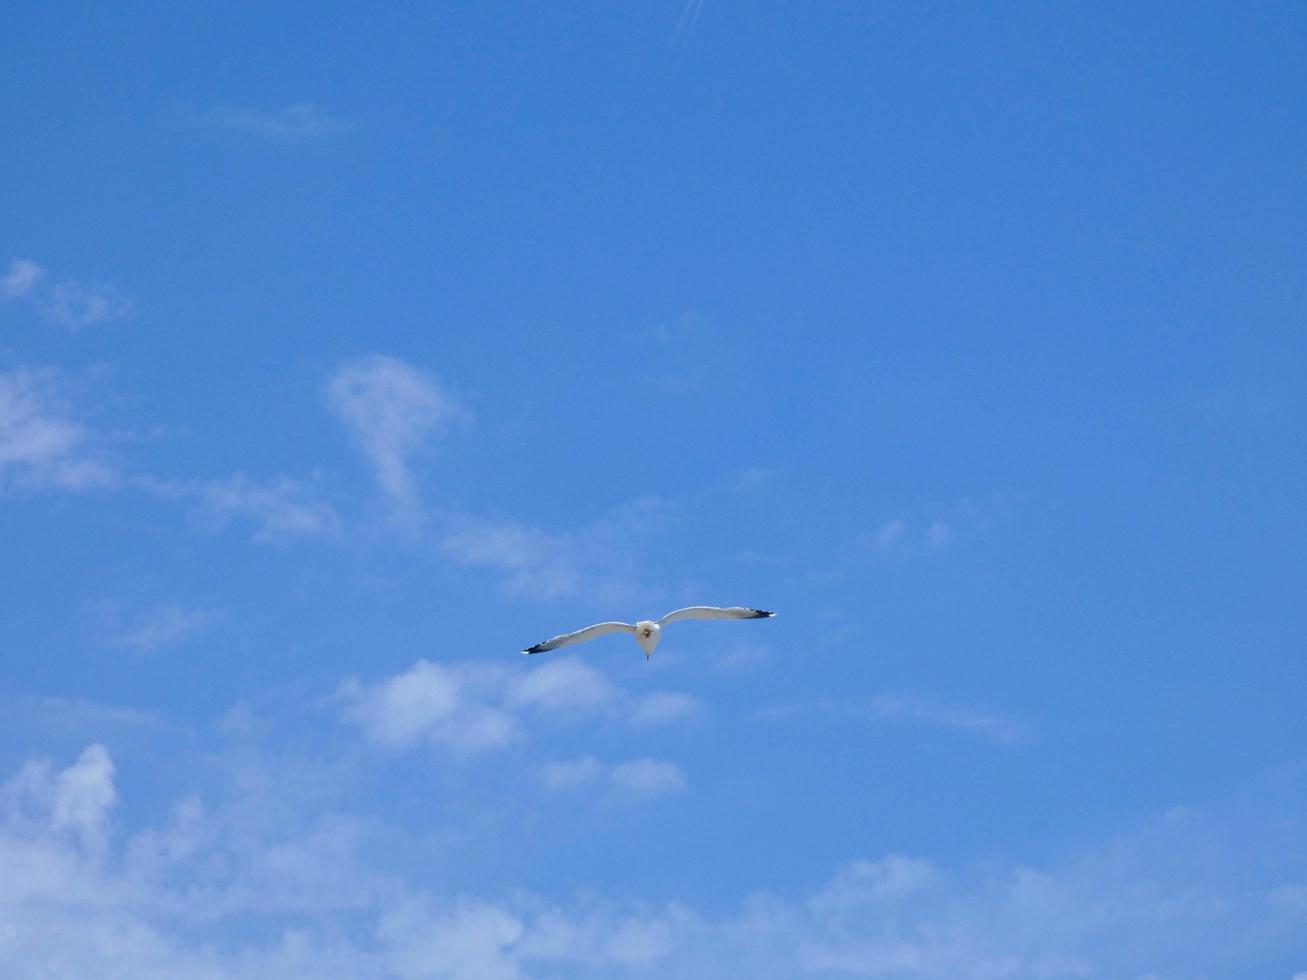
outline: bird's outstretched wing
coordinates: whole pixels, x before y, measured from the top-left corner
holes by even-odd
[[[682,620],[725,620],[767,618],[774,616],[774,612],[744,607],[727,607],[693,606],[676,610],[661,617],[657,622],[660,627]]]
[[[524,649],[523,654],[535,654],[586,641],[615,632],[629,632],[634,633],[635,629],[633,625],[621,622],[606,622],[587,627],[573,632],[559,635]]]

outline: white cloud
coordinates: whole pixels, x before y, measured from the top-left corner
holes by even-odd
[[[757,644],[737,644],[718,656],[714,663],[714,668],[721,672],[730,673],[747,671],[758,667],[770,657],[770,650],[768,646]]]
[[[231,107],[215,109],[200,120],[215,127],[248,134],[279,143],[293,144],[322,139],[349,131],[353,127],[350,122],[334,115],[313,103],[295,103],[280,109],[240,108]]]
[[[934,519],[928,524],[923,532],[911,532],[907,521],[901,518],[895,518],[883,524],[874,534],[874,542],[883,552],[908,544],[913,540],[920,540],[919,533],[931,547],[938,548],[948,543],[953,535],[952,527],[943,519]]]
[[[466,520],[445,536],[440,545],[447,556],[462,565],[492,569],[501,573],[503,589],[510,595],[539,600],[580,597],[612,604],[655,598],[655,591],[639,584],[640,560],[649,560],[648,541],[668,522],[677,505],[675,501],[648,494],[622,504],[591,525],[574,530],[550,533],[507,521]]]
[[[201,480],[164,479],[132,471],[111,452],[115,444],[134,437],[132,433],[95,428],[84,418],[79,380],[57,370],[24,366],[0,371],[0,490],[49,490],[133,489],[166,499],[195,502],[219,525],[239,517],[256,522],[258,540],[335,533],[340,523],[334,507],[315,497],[312,484],[282,476],[261,483],[240,472],[223,479]]]
[[[80,698],[46,697],[36,703],[35,708],[42,720],[60,728],[72,731],[81,731],[89,729],[149,729],[162,730],[170,726],[157,714],[135,708],[101,703]]]
[[[44,762],[29,763],[0,789],[0,956],[6,977],[122,977],[182,980],[251,980],[256,977],[362,977],[382,974],[377,955],[339,940],[325,924],[327,917],[366,909],[375,901],[382,879],[357,865],[358,835],[350,822],[326,817],[303,823],[303,814],[284,815],[269,828],[248,820],[267,792],[258,786],[229,813],[209,811],[196,797],[181,801],[161,827],[136,833],[117,846],[123,835],[110,825],[117,794],[113,762],[104,747],[93,744],[69,767],[59,772]],[[270,926],[255,942],[223,942],[220,955],[211,939],[216,924],[235,925],[253,918]]]
[[[512,594],[548,599],[579,595],[585,591],[586,579],[570,553],[571,545],[564,536],[553,536],[511,523],[470,523],[445,537],[441,545],[446,555],[464,566],[494,568],[505,575],[505,588]]]
[[[948,542],[952,533],[948,524],[941,520],[935,520],[929,526],[926,533],[928,542],[932,545],[938,547]]]
[[[828,700],[774,705],[758,709],[754,716],[761,720],[775,722],[803,716],[818,716],[824,719],[837,718],[855,721],[870,718],[883,721],[906,722],[949,728],[1006,743],[1019,740],[1024,734],[1022,726],[1014,720],[969,708],[942,705],[920,697],[881,694],[870,701]]]
[[[11,260],[9,271],[0,280],[0,298],[15,298],[28,295],[44,277],[44,271],[41,266],[30,260],[15,258]]]
[[[431,434],[461,413],[455,401],[427,375],[399,359],[383,355],[369,355],[342,366],[327,384],[328,407],[340,418],[373,467],[377,481],[399,515],[412,520],[418,512],[418,499],[410,466],[411,457],[423,449]]]
[[[425,743],[466,753],[501,748],[517,740],[530,725],[564,726],[592,719],[616,719],[633,726],[675,725],[700,714],[702,704],[689,696],[666,691],[638,697],[612,683],[600,672],[575,659],[563,657],[547,663],[515,670],[478,662],[443,664],[422,659],[403,672],[370,684],[352,676],[342,683],[335,694],[345,720],[359,727],[371,742],[398,749]]]
[[[536,775],[549,790],[566,791],[582,788],[605,788],[618,797],[647,799],[684,792],[688,784],[683,770],[676,763],[644,757],[628,760],[612,765],[601,762],[592,756],[587,755],[571,760],[552,761],[537,768]]]
[[[322,812],[320,798],[305,803],[278,780],[233,778],[236,796],[216,806],[188,796],[142,831],[113,825],[118,792],[108,751],[94,744],[64,770],[31,761],[0,788],[0,954],[8,977],[88,976],[221,980],[393,977],[495,978],[746,975],[760,980],[843,975],[905,980],[1028,980],[1259,975],[1266,963],[1307,958],[1307,905],[1301,899],[1305,869],[1297,842],[1297,809],[1259,807],[1255,816],[1190,814],[1182,820],[1160,818],[1125,836],[1076,849],[1075,857],[1040,868],[996,860],[965,868],[900,854],[846,862],[824,883],[803,893],[743,895],[734,909],[699,909],[674,901],[657,904],[590,890],[565,898],[514,890],[506,894],[445,894],[439,890],[445,867],[424,883],[416,862],[403,861],[406,877],[380,873],[368,863],[376,838],[354,819]],[[674,790],[675,777],[653,760],[633,760],[627,772],[634,785]],[[582,763],[578,771],[620,769]]]
[[[554,713],[593,714],[612,705],[622,694],[602,673],[579,660],[565,657],[527,669],[507,681],[506,701],[514,707],[535,708]]]
[[[686,778],[680,767],[674,763],[647,758],[639,758],[620,763],[613,767],[611,778],[615,785],[632,793],[644,796],[654,796],[682,792],[686,789]]]
[[[686,312],[653,328],[652,335],[656,347],[648,357],[648,362],[662,369],[648,379],[652,385],[674,395],[685,395],[707,389],[716,377],[733,366],[733,360],[726,355],[734,349],[722,338],[713,322],[705,316],[692,312]],[[685,356],[686,351],[692,351],[694,356]]]
[[[212,613],[202,609],[190,609],[167,603],[152,606],[126,617],[116,604],[108,604],[101,608],[114,623],[109,628],[109,644],[141,653],[150,653],[179,642],[203,629],[212,619]]]
[[[281,476],[260,480],[238,471],[228,477],[196,479],[161,479],[145,474],[134,474],[125,481],[132,488],[166,499],[193,506],[198,520],[213,529],[221,529],[233,522],[248,522],[253,524],[255,541],[280,541],[292,538],[329,537],[339,532],[341,521],[335,507],[321,496],[315,480],[304,480]]]
[[[877,542],[881,548],[888,548],[901,539],[906,531],[906,524],[904,520],[895,518],[887,522],[877,531],[876,538]]]
[[[159,485],[163,492],[195,497],[207,512],[221,524],[235,518],[248,518],[257,524],[256,540],[330,535],[339,529],[339,518],[332,504],[314,498],[311,485],[285,476],[261,483],[240,472],[228,478]]]
[[[61,375],[56,371],[19,368],[0,373],[0,490],[7,484],[24,488],[52,486],[67,489],[84,489],[112,484],[116,479],[110,467],[93,447],[96,440],[86,425],[75,417],[63,390],[66,386]]]
[[[807,908],[820,917],[832,920],[846,920],[857,915],[865,904],[886,901],[896,901],[937,883],[937,871],[930,862],[898,855],[890,855],[879,861],[856,860],[848,864],[820,891],[808,899]]]
[[[681,723],[699,718],[705,712],[705,706],[699,699],[685,693],[660,691],[652,693],[641,699],[630,716],[630,724],[639,727],[650,727]]]
[[[54,837],[72,841],[81,851],[98,856],[103,851],[106,841],[109,811],[117,803],[117,793],[113,783],[114,766],[107,750],[101,744],[91,744],[68,769],[57,772],[46,762],[30,762],[0,789],[0,816],[8,827],[46,826]]]
[[[460,980],[516,980],[522,976],[511,948],[522,938],[524,930],[521,920],[502,908],[482,901],[461,901],[447,914],[430,909],[429,903],[408,902],[382,916],[377,934],[387,949],[387,964],[397,977]]]
[[[38,262],[14,257],[7,272],[0,280],[0,299],[25,299],[44,318],[53,323],[72,329],[125,317],[133,311],[134,304],[109,283],[85,283],[73,280],[62,280],[46,286],[47,275]]]
[[[360,727],[371,740],[388,747],[402,748],[423,742],[462,751],[474,751],[501,747],[521,736],[520,722],[503,704],[506,682],[505,671],[495,667],[473,664],[447,666],[420,659],[411,669],[369,686],[353,677],[342,683],[335,696],[344,704],[344,718]]]
[[[570,760],[552,761],[539,767],[536,774],[547,788],[554,790],[568,790],[597,783],[611,772],[610,768],[589,755]]]
[[[882,695],[873,699],[871,707],[874,716],[881,719],[913,721],[953,728],[985,736],[1001,742],[1013,742],[1022,736],[1021,726],[1006,718],[969,709],[940,706],[915,697],[890,696]]]
[[[47,391],[50,375],[21,369],[0,374],[0,465],[25,465],[32,468],[48,468],[55,462],[69,457],[83,438],[82,426],[57,412]]]
[[[100,852],[105,844],[109,811],[117,802],[117,795],[113,780],[114,766],[108,752],[102,745],[94,744],[87,748],[72,766],[59,773],[55,782],[51,810],[51,826],[57,832],[71,833],[76,836],[84,850]]]
[[[73,281],[63,281],[52,286],[42,294],[37,294],[33,300],[39,313],[51,322],[73,329],[122,318],[131,314],[134,308],[132,301],[123,296],[112,285],[101,283],[85,284]]]
[[[913,545],[937,549],[945,547],[959,535],[974,535],[992,530],[998,525],[1011,519],[1017,508],[1025,504],[1026,494],[995,490],[978,496],[966,496],[947,503],[936,503],[917,509],[917,518],[894,517],[866,536],[866,540],[884,551],[902,549],[911,550]]]

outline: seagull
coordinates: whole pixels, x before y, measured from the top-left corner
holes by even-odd
[[[660,640],[662,627],[674,622],[685,620],[730,620],[768,618],[775,616],[774,612],[744,607],[691,606],[670,612],[656,621],[645,620],[630,624],[622,622],[605,622],[554,637],[524,649],[523,653],[528,655],[542,653],[566,646],[587,641],[615,632],[628,632],[633,634],[645,653],[647,661]]]

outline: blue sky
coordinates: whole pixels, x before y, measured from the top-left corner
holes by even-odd
[[[1307,977],[1307,740],[1303,721],[1307,342],[1307,12],[1298,4],[818,4],[648,3],[113,7],[14,2],[4,15],[0,208],[0,961],[9,977],[355,978],[678,977],[1090,978]],[[774,621],[674,626],[649,663],[626,637],[527,660],[520,648],[566,629],[704,602],[778,609]]]

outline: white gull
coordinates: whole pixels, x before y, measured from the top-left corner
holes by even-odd
[[[603,622],[572,632],[559,635],[524,649],[524,654],[536,654],[583,642],[616,632],[628,632],[633,634],[648,658],[661,640],[661,627],[683,620],[731,620],[769,618],[775,616],[774,612],[744,607],[691,606],[673,611],[655,621],[645,620],[630,624],[622,622]]]

